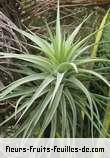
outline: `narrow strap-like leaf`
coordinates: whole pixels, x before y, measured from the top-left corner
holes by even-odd
[[[67,107],[66,102],[64,95],[61,100],[61,107],[62,121],[62,128],[61,137],[64,138],[66,133],[67,119],[67,114],[66,110],[67,112],[66,105]]]
[[[31,55],[27,54],[29,55],[25,54],[21,54],[7,53],[0,52],[0,56],[1,60],[3,58],[13,58],[22,60],[27,61],[36,65],[38,65],[39,70],[40,68],[44,68],[43,69],[48,71],[51,67],[51,64],[47,58],[40,56]]]
[[[93,119],[93,104],[92,99],[90,93],[87,89],[77,78],[73,77],[71,77],[73,78],[68,80],[71,82],[79,88],[85,95],[88,101],[90,106],[91,115],[92,121]],[[93,124],[92,123],[91,128],[93,128]],[[91,131],[93,132],[93,130]],[[93,134],[94,133],[92,133],[92,134]]]
[[[4,88],[4,90],[2,90],[1,94],[0,92],[0,98],[2,99],[3,98],[18,87],[26,83],[31,82],[37,80],[41,80],[45,78],[46,76],[43,74],[42,74],[38,73],[40,74],[35,74],[27,76],[16,81],[15,81]]]
[[[26,128],[24,133],[23,136],[24,137],[29,137],[34,129],[35,129],[36,126],[37,128],[37,124],[41,116],[44,117],[42,116],[44,111],[47,107],[51,99],[52,95],[52,91],[49,91],[46,96],[43,102],[41,103],[43,104],[40,104],[36,105],[35,112],[35,113],[30,121],[30,123],[29,123],[27,128]]]
[[[59,105],[61,98],[63,89],[63,85],[62,84],[59,88],[58,92],[57,92],[53,102],[51,103],[51,107],[49,104],[49,108],[48,108],[45,116],[44,121],[41,128],[40,132],[39,137],[41,137],[43,133],[51,121]]]
[[[75,102],[68,88],[66,88],[65,93],[64,93],[68,100],[70,107],[70,108],[72,111],[72,116],[73,114],[72,119],[72,135],[74,138],[76,134],[77,120],[77,114],[76,109]]]
[[[79,72],[86,73],[88,75],[89,74],[93,75],[101,80],[109,87],[110,87],[110,85],[109,81],[105,80],[107,79],[103,77],[103,76],[96,72],[92,70],[83,69],[79,69]]]
[[[50,138],[55,138],[57,127],[57,122],[58,124],[57,119],[57,111],[56,111],[51,122],[51,127]]]
[[[26,102],[26,109],[25,109],[20,117],[16,123],[17,125],[18,123],[21,119],[31,106],[36,99],[40,97],[38,96],[44,91],[42,90],[46,90],[45,89],[54,79],[54,77],[50,76],[46,78],[36,90],[32,97],[31,98],[28,102],[27,104]]]

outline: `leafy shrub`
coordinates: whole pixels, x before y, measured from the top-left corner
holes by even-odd
[[[17,118],[16,124],[21,123],[21,127],[16,131],[15,138],[20,136],[25,137],[37,136],[35,137],[43,137],[47,136],[47,131],[49,137],[71,137],[80,136],[82,125],[82,121],[83,123],[86,115],[90,125],[89,132],[90,130],[90,136],[94,137],[94,127],[100,134],[100,129],[103,128],[101,123],[97,105],[100,103],[100,99],[97,98],[98,94],[90,92],[89,87],[89,82],[95,82],[95,80],[102,80],[106,85],[110,87],[109,82],[100,74],[95,71],[95,68],[91,69],[91,63],[98,62],[109,62],[109,60],[104,59],[92,58],[88,50],[93,45],[86,45],[88,40],[94,33],[89,35],[85,38],[81,40],[76,41],[75,39],[80,29],[83,24],[87,19],[86,19],[76,28],[72,34],[68,36],[61,32],[60,20],[59,5],[58,5],[56,25],[56,32],[57,33],[53,34],[47,24],[48,31],[51,38],[43,39],[31,32],[27,32],[20,29],[12,26],[14,30],[26,37],[34,43],[33,47],[41,53],[35,55],[29,54],[22,54],[8,53],[0,52],[0,58],[11,58],[16,59],[15,62],[20,62],[19,69],[15,73],[21,73],[23,77],[11,83],[1,90],[0,97],[0,102],[9,99],[18,98],[15,108],[15,112],[8,118],[3,122],[1,122],[0,126],[2,126],[6,123],[12,119]]]

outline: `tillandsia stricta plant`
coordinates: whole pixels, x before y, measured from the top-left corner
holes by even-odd
[[[0,52],[0,58],[11,58],[15,59],[15,62],[20,61],[20,65],[19,69],[15,70],[16,73],[21,73],[23,77],[13,82],[2,89],[0,93],[0,102],[9,99],[18,98],[15,108],[15,112],[8,118],[0,124],[1,127],[6,123],[12,119],[16,119],[16,126],[20,121],[20,127],[17,131],[14,136],[17,137],[32,137],[33,135],[37,137],[44,137],[48,135],[48,137],[73,137],[78,136],[79,131],[81,131],[82,123],[86,115],[90,123],[90,128],[89,128],[92,138],[94,135],[94,129],[96,129],[99,134],[102,127],[102,123],[101,123],[97,105],[101,101],[97,99],[97,95],[90,92],[88,84],[90,81],[101,80],[108,86],[110,87],[109,83],[102,75],[98,73],[93,69],[91,71],[91,66],[87,64],[94,62],[109,62],[109,60],[104,59],[92,58],[88,53],[88,49],[92,46],[90,45],[86,46],[86,43],[92,35],[89,35],[85,38],[80,41],[74,41],[80,29],[84,22],[81,23],[74,31],[71,35],[67,36],[61,32],[60,18],[59,7],[59,1],[58,3],[57,15],[56,24],[56,30],[55,34],[53,34],[47,24],[47,26],[50,38],[46,40],[29,31],[27,32],[15,27],[12,28],[21,34],[26,37],[34,43],[33,46],[39,53],[35,55],[21,53],[23,54],[8,53]]]

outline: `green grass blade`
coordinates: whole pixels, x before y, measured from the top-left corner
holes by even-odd
[[[95,43],[97,43],[97,45],[94,45],[93,50],[91,56],[92,57],[96,57],[97,55],[97,53],[100,42],[101,39],[103,34],[103,29],[106,27],[104,27],[106,24],[107,19],[110,12],[110,10],[108,10],[101,23],[99,30],[96,35],[96,38]]]

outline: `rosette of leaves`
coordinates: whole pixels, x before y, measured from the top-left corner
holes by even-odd
[[[93,34],[89,35],[85,38],[81,40],[76,41],[75,39],[79,31],[85,20],[75,29],[71,35],[62,34],[60,22],[59,4],[58,3],[56,26],[56,32],[53,34],[47,24],[47,26],[50,38],[44,39],[38,36],[31,32],[27,32],[15,27],[12,28],[21,34],[26,37],[34,43],[33,46],[36,50],[37,53],[35,55],[31,54],[22,54],[8,53],[0,52],[0,58],[14,58],[16,63],[20,63],[18,69],[15,70],[16,73],[21,73],[23,77],[15,81],[3,88],[0,92],[0,101],[5,101],[3,100],[18,98],[15,108],[15,112],[13,114],[0,124],[1,127],[6,123],[11,121],[12,119],[16,120],[16,125],[20,123],[20,128],[15,132],[15,137],[33,137],[31,136],[40,137],[72,137],[79,136],[82,129],[82,124],[85,115],[86,115],[90,124],[90,136],[94,137],[94,128],[100,133],[100,129],[103,128],[100,118],[97,106],[97,102],[101,101],[95,98],[97,95],[90,92],[87,84],[91,81],[95,82],[95,80],[102,80],[106,85],[110,87],[109,83],[102,75],[98,73],[87,64],[94,62],[109,62],[109,60],[104,59],[92,58],[88,52],[88,49],[93,45],[86,45],[87,41]]]

